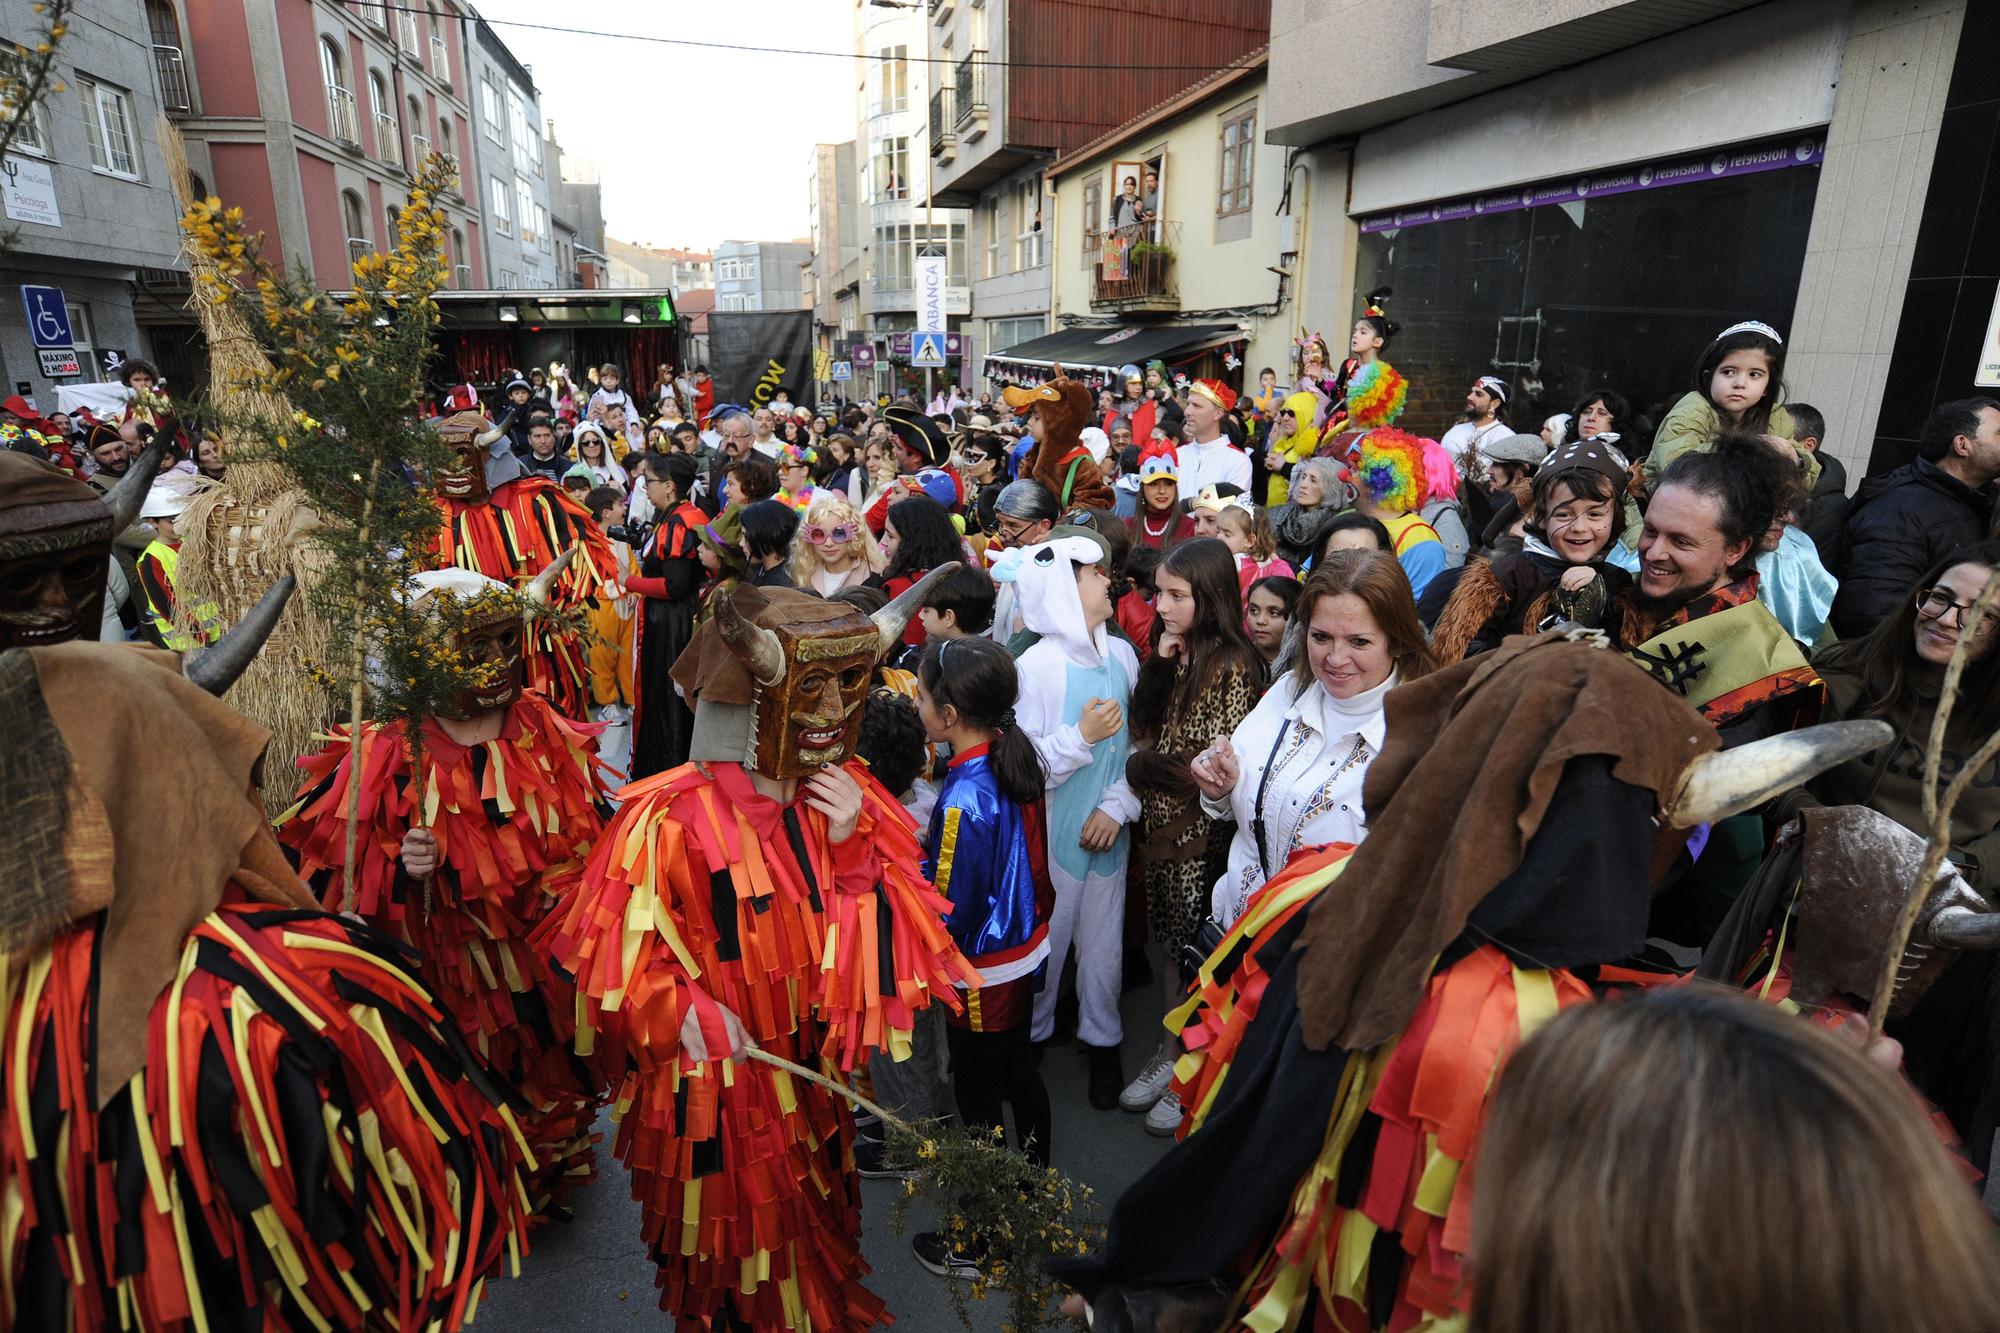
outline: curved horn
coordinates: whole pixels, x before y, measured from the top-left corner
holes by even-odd
[[[783,646],[775,632],[748,621],[735,606],[732,596],[721,596],[715,603],[715,619],[725,644],[745,665],[756,680],[766,686],[777,683],[785,675],[786,667]]]
[[[140,510],[164,459],[166,441],[164,436],[157,436],[132,463],[125,474],[102,498],[111,510],[114,522],[114,535],[124,532],[137,522]]]
[[[510,405],[498,422],[492,429],[477,436],[477,443],[480,448],[487,449],[506,435],[515,414],[513,406]]]
[[[554,587],[577,553],[578,545],[572,544],[566,548],[527,585],[523,592],[526,599],[537,607],[548,608]]]
[[[212,695],[221,696],[233,685],[259,653],[274,630],[296,586],[296,577],[288,573],[276,582],[238,624],[213,645],[183,662],[183,675]]]
[[[1674,827],[1689,828],[1747,810],[1843,762],[1887,744],[1895,734],[1887,723],[1875,720],[1852,720],[1818,725],[1698,757],[1687,770],[1674,797],[1666,803],[1665,815]]]
[[[932,571],[871,616],[881,635],[879,652],[885,654],[893,650],[901,641],[909,622],[916,614],[929,592],[939,580],[962,567],[960,562],[947,562]]]
[[[2000,913],[1975,911],[1963,905],[1951,905],[1939,910],[1929,924],[1927,933],[1931,944],[1942,947],[1965,949],[2000,949]]]

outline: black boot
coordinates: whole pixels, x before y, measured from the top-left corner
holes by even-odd
[[[1091,1107],[1100,1110],[1114,1110],[1118,1108],[1120,1095],[1125,1083],[1119,1049],[1115,1047],[1094,1047],[1086,1047],[1089,1063],[1088,1097]]]

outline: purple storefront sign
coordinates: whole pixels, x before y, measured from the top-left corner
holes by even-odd
[[[1805,137],[1715,150],[1711,153],[1670,158],[1636,166],[1614,168],[1570,178],[1374,215],[1361,220],[1360,231],[1365,235],[1430,224],[1517,211],[1802,166],[1818,166],[1824,161],[1825,139],[1821,133]]]

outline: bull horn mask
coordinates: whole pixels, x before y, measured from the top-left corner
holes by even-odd
[[[138,520],[140,510],[164,459],[166,439],[157,435],[153,442],[134,460],[124,476],[104,494],[103,500],[113,513],[113,535],[125,532]]]
[[[489,430],[476,436],[476,444],[483,450],[488,449],[506,435],[515,414],[512,405],[503,414],[499,421]]]
[[[2000,913],[1976,911],[1962,904],[1943,907],[1929,924],[1928,932],[1931,944],[1947,948],[1985,950],[2000,948]]]
[[[559,553],[524,589],[524,595],[527,601],[538,608],[550,607],[552,594],[556,584],[571,563],[578,550],[577,545],[572,544]]]
[[[909,622],[918,612],[933,587],[943,578],[961,568],[960,562],[949,562],[931,571],[871,616],[881,635],[880,653],[885,654],[893,650],[901,641]]]
[[[238,680],[269,639],[296,587],[296,577],[288,573],[276,582],[238,624],[213,645],[184,661],[183,672],[186,678],[212,695],[221,696]]]
[[[754,679],[763,686],[772,686],[784,678],[787,669],[784,648],[777,634],[744,618],[727,595],[715,599],[715,615],[719,631],[726,645],[744,664]]]
[[[1664,804],[1664,817],[1676,828],[1693,828],[1751,808],[1839,764],[1890,742],[1894,734],[1889,724],[1876,720],[1851,720],[1813,726],[1697,757],[1686,771],[1674,796]]]

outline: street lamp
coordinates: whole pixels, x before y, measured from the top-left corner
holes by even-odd
[[[498,308],[498,319],[504,323],[515,323],[519,321],[518,307],[511,305],[503,305]]]
[[[642,322],[642,314],[640,306],[635,302],[624,302],[622,306],[622,319],[625,324],[638,324]]]

